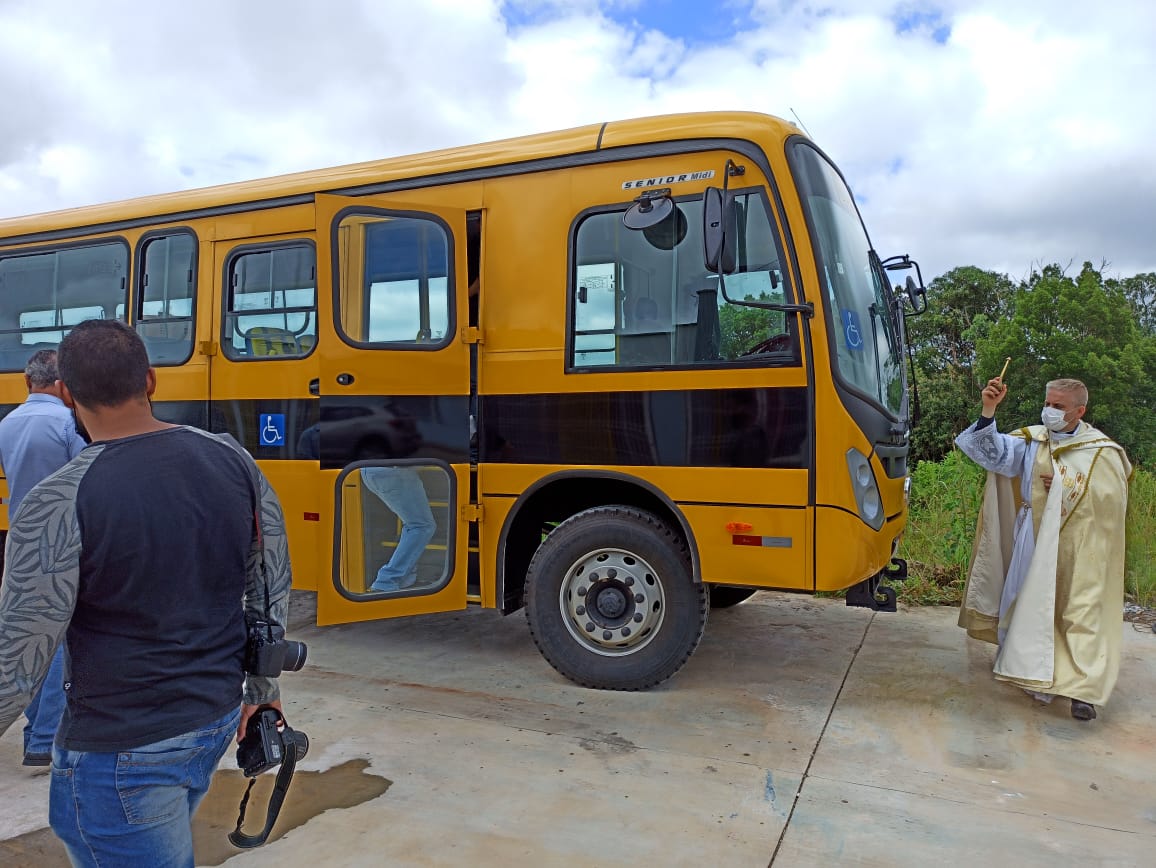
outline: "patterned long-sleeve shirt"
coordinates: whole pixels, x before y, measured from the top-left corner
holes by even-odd
[[[233,440],[183,426],[94,444],[30,491],[11,522],[0,601],[0,733],[17,718],[45,675],[57,645],[67,639],[66,693],[68,704],[58,737],[59,744],[73,750],[122,750],[178,735],[219,717],[241,701],[257,704],[279,698],[277,679],[244,675],[242,665],[247,622],[262,620],[283,631],[292,577],[283,515],[276,495],[249,455]]]

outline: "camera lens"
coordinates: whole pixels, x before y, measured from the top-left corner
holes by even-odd
[[[306,756],[309,745],[309,740],[305,733],[295,730],[292,734],[292,745],[296,751],[296,759],[300,760]]]
[[[305,643],[296,641],[285,640],[285,652],[282,667],[282,671],[297,671],[301,669],[305,663],[307,654],[307,647]]]

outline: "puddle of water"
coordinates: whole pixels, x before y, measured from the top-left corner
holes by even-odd
[[[268,842],[272,842],[327,810],[353,807],[381,796],[393,784],[390,780],[368,772],[369,762],[364,759],[355,759],[323,771],[297,771]],[[218,771],[193,820],[194,848],[197,866],[217,866],[241,852],[227,841],[227,836],[235,826],[239,802],[249,781],[238,769]],[[50,830],[45,828],[0,842],[0,864],[9,868],[67,868],[70,864],[63,846]],[[271,772],[259,776],[249,802],[245,831],[255,835],[264,825],[266,808],[276,776]]]

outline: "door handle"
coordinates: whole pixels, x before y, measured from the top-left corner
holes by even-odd
[[[314,378],[309,381],[308,388],[309,394],[316,396],[319,396],[320,389],[319,382],[319,378]]]
[[[341,373],[336,376],[336,381],[339,385],[348,386],[354,382],[354,375],[347,373]]]

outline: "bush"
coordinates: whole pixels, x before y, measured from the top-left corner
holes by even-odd
[[[970,561],[977,518],[981,506],[985,472],[957,450],[953,450],[940,462],[920,461],[913,470],[907,530],[898,553],[908,561],[909,579],[895,585],[900,600],[912,605],[956,605],[960,603]],[[1146,607],[1156,607],[1156,475],[1137,468],[1131,482],[1126,527],[1126,555],[1125,570],[1126,592],[1131,601]]]
[[[896,586],[901,601],[918,605],[954,605],[960,602],[971,556],[977,518],[981,503],[985,472],[958,450],[953,450],[941,462],[920,461],[912,472],[908,525],[898,554],[908,560],[909,578]]]

